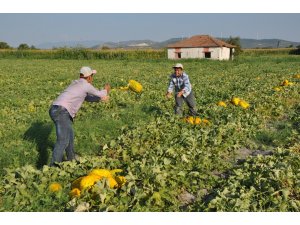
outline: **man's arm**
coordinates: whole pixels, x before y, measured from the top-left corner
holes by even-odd
[[[89,96],[94,96],[99,98],[99,100],[106,101],[108,101],[109,98],[108,93],[110,91],[110,87],[107,83],[105,86],[105,89],[104,89],[100,91],[95,88],[95,87],[90,84],[89,86],[88,84],[88,88],[87,90],[88,96],[87,96],[86,100],[88,101],[90,100],[95,101],[98,99],[93,97],[88,97]]]
[[[185,75],[183,78],[184,87],[181,91],[181,95],[183,95],[185,97],[189,95],[191,91],[191,85],[188,75]]]
[[[172,95],[173,90],[175,85],[174,84],[172,80],[172,76],[171,76],[169,84],[166,95],[169,99]]]

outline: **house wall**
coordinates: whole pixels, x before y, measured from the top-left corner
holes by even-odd
[[[225,47],[221,47],[223,48],[219,48],[221,49],[219,58],[221,59],[219,60],[229,60],[230,58],[230,48]]]
[[[209,48],[209,50],[211,53],[211,59],[215,59],[216,60],[220,59],[220,52],[222,51],[221,48],[217,47],[219,48]]]
[[[181,56],[181,58],[205,58],[204,48],[180,48]],[[223,48],[219,47],[215,48],[209,48],[209,52],[211,52],[211,59],[220,60],[226,60],[230,59],[230,48],[222,47]],[[178,51],[178,47],[175,52],[175,48],[169,48],[168,51],[168,58],[171,59],[178,59],[176,51],[177,53]]]

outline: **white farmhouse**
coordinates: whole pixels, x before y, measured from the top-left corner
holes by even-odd
[[[226,60],[233,59],[233,55],[235,46],[227,43],[221,40],[219,40],[208,35],[197,35],[184,40],[171,44],[167,46],[168,50],[168,59],[176,59],[199,58],[203,58],[219,60]]]

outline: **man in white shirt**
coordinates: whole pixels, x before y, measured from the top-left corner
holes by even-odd
[[[49,111],[49,115],[55,124],[56,130],[57,139],[54,148],[51,162],[49,166],[53,166],[57,163],[61,163],[63,159],[64,151],[66,151],[67,159],[68,161],[75,159],[74,144],[74,134],[72,126],[72,122],[81,106],[84,101],[94,102],[97,101],[108,101],[109,97],[110,85],[106,84],[103,90],[99,90],[95,88],[92,84],[94,75],[98,71],[93,70],[89,67],[82,67],[80,70],[80,78],[72,82],[70,86],[65,89],[52,104],[52,105]]]

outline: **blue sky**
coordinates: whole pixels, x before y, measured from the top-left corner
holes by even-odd
[[[274,38],[300,42],[300,31],[299,27],[300,13],[205,13],[100,13],[95,13],[91,14],[85,13],[78,14],[74,13],[0,13],[0,41],[5,41],[10,45],[16,47],[21,43],[25,43],[36,46],[45,42],[78,41],[96,40],[103,41],[119,41],[149,39],[155,41],[163,41],[175,37],[186,37],[198,34],[208,34],[217,37],[239,36],[243,38],[265,39]]]

